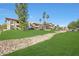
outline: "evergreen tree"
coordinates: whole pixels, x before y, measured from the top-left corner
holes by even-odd
[[[28,16],[28,5],[24,3],[18,3],[17,2],[15,11],[18,16],[18,19],[20,24],[20,28],[23,30],[27,29],[26,28]]]

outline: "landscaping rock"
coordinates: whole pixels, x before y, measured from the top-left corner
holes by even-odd
[[[25,48],[38,43],[49,39],[53,36],[58,33],[62,33],[61,32],[57,32],[55,33],[51,33],[43,35],[36,36],[28,38],[17,39],[7,40],[0,41],[0,55],[2,55],[14,52],[14,51]]]

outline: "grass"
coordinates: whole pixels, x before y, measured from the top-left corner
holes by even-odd
[[[0,40],[15,39],[17,39],[27,37],[32,37],[33,36],[46,34],[51,32],[55,32],[53,31],[49,31],[37,30],[29,30],[25,31],[15,30],[8,30],[10,31],[5,31],[0,34]]]
[[[14,53],[6,54],[9,56],[79,56],[79,32],[66,32],[68,33],[64,33],[58,34],[51,38],[51,39],[37,44],[24,49],[13,52]]]

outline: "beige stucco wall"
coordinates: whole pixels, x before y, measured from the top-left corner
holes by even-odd
[[[10,20],[8,21],[7,19],[7,30],[11,30],[12,25],[13,26],[15,30],[17,28],[17,24],[19,24],[15,21]],[[12,22],[12,23],[11,24],[11,22]]]

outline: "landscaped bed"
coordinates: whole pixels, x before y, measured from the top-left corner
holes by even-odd
[[[51,39],[37,44],[24,49],[13,52],[14,53],[7,54],[8,56],[12,55],[19,56],[23,56],[21,55],[25,56],[23,55],[28,56],[28,55],[31,56],[35,56],[35,55],[39,56],[43,56],[43,55],[47,56],[51,55],[49,56],[55,56],[53,55],[57,56],[64,55],[65,56],[69,56],[73,55],[76,56],[74,55],[78,56],[79,54],[79,32],[68,32],[64,33],[58,34],[51,38]]]
[[[53,30],[51,31],[38,30],[28,30],[24,31],[16,30],[7,30],[9,31],[5,31],[0,34],[0,40],[15,39],[23,38],[27,37],[31,37],[34,36],[41,35],[49,33],[54,32]]]

